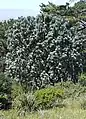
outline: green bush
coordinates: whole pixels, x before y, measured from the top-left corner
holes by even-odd
[[[11,105],[9,105],[9,102],[8,97],[4,95],[5,96],[1,96],[0,94],[0,109],[9,109]],[[10,104],[11,104],[11,103],[10,102]]]
[[[80,102],[81,108],[82,109],[86,110],[86,96],[85,98],[84,96],[80,98]]]
[[[86,100],[81,104],[81,108],[85,110],[86,110]]]
[[[0,109],[6,109],[10,108],[11,104],[11,94],[12,84],[12,80],[8,77],[5,76],[4,73],[0,73]]]
[[[22,95],[17,96],[14,100],[12,104],[13,104],[13,108],[21,112],[21,110],[25,111],[29,111],[29,112],[37,110],[36,109],[35,100],[34,95],[30,94],[32,93],[26,93],[28,94],[23,93]]]
[[[65,100],[67,98],[75,98],[81,96],[86,95],[86,86],[83,86],[79,83],[75,84],[71,81],[67,81],[67,82],[58,83],[54,86],[56,87],[64,90],[64,96]]]
[[[7,95],[11,93],[12,80],[8,77],[6,77],[4,73],[0,73],[0,95]]]
[[[17,81],[13,81],[12,84],[12,89],[11,94],[12,100],[13,100],[20,95],[22,95],[24,93],[24,89],[23,88]]]
[[[82,73],[80,77],[79,78],[79,82],[82,86],[86,86],[86,73]]]
[[[15,82],[14,82],[12,86],[12,94],[11,92],[12,98],[12,107],[17,110],[19,111],[23,110],[24,111],[34,111],[35,109],[35,99],[33,94],[28,92],[26,94],[24,89],[19,83]]]
[[[34,94],[37,105],[38,108],[44,109],[53,107],[55,103],[57,100],[58,98],[59,100],[63,98],[63,94],[64,94],[63,90],[55,88],[56,87],[48,87],[50,88],[40,89],[42,90],[37,90]]]

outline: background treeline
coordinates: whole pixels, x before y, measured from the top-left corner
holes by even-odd
[[[34,111],[35,110],[40,107],[45,108],[52,107],[53,103],[58,96],[61,100],[64,96],[63,97],[64,92],[62,88],[59,90],[56,88],[42,89],[48,87],[49,85],[53,85],[53,86],[58,82],[65,82],[70,80],[71,81],[75,84],[79,82],[80,84],[85,85],[86,59],[86,3],[85,1],[81,1],[77,3],[72,7],[70,7],[69,3],[66,3],[66,5],[62,5],[58,6],[49,2],[48,5],[42,4],[40,6],[40,13],[38,16],[34,17],[29,16],[27,17],[20,17],[17,19],[11,19],[7,21],[0,22],[0,78],[0,98],[1,108],[7,108],[13,105],[13,107],[20,106],[16,108],[20,108],[25,106],[28,107],[34,107]],[[31,91],[35,92],[34,95],[30,94],[29,96],[28,91],[32,92]],[[27,102],[31,97],[32,102]],[[41,89],[40,91],[34,91],[38,89]],[[33,101],[35,100],[39,101],[36,103]],[[17,96],[17,94],[18,90],[19,92]],[[44,97],[39,97],[42,95]],[[48,98],[49,93],[50,97]],[[35,103],[35,106],[31,106],[34,105]],[[55,97],[52,96],[54,95]],[[30,96],[29,98],[27,97]],[[46,100],[41,100],[44,99]]]

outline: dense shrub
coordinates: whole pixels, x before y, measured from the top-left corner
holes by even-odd
[[[61,16],[59,15],[51,15],[41,14],[36,17],[37,18],[31,17],[26,17],[28,18],[22,17],[18,18],[15,22],[12,27],[10,27],[7,33],[7,38],[8,36],[7,43],[8,47],[7,47],[9,51],[6,56],[6,71],[10,76],[11,77],[18,79],[22,84],[26,84],[27,87],[34,86],[32,87],[40,88],[44,87],[49,84],[52,83],[54,86],[54,83],[68,80],[69,76],[74,83],[78,82],[78,74],[82,72],[83,68],[83,53],[85,40],[85,36],[82,31],[78,32],[79,26],[75,26],[71,27],[69,22]]]
[[[20,84],[16,83],[18,84],[14,84],[12,87],[12,95],[11,93],[12,97],[12,105],[14,109],[21,111],[21,110],[28,111],[35,111],[41,108],[42,109],[50,108],[56,106],[60,106],[62,102],[61,103],[64,93],[65,92],[61,89],[56,88],[58,87],[50,87],[39,90],[34,91],[36,92],[30,93],[31,92],[25,93],[25,92]]]
[[[22,95],[25,91],[21,85],[16,81],[13,81],[12,83],[12,87],[11,94],[12,100],[13,100],[20,95]]]
[[[12,98],[12,108],[13,108],[19,111],[23,110],[24,111],[34,111],[36,106],[35,105],[35,99],[33,94],[28,92],[26,94],[26,90],[21,86],[22,85],[17,82],[15,80],[12,86],[11,96]]]
[[[10,99],[6,96],[0,96],[0,110],[5,109],[3,110],[11,109],[12,105],[12,103]]]
[[[0,73],[0,109],[6,109],[10,108],[11,104],[11,94],[12,84],[12,80],[8,77],[5,76],[4,73]]]
[[[56,87],[64,90],[64,96],[65,100],[67,98],[72,98],[72,99],[82,96],[82,97],[86,95],[86,86],[83,86],[79,83],[75,84],[71,81],[67,81],[67,82],[58,83],[55,85]]]
[[[79,81],[82,86],[86,86],[86,73],[82,73],[80,77],[79,76]]]
[[[18,96],[14,99],[12,105],[13,103],[12,107],[13,105],[13,109],[15,109],[19,111],[28,111],[26,112],[31,111],[35,111],[36,109],[35,100],[34,95],[30,94],[32,93],[26,93],[28,94],[23,93],[23,94]]]
[[[0,95],[6,95],[7,93],[7,95],[11,93],[12,80],[8,77],[5,76],[4,73],[0,73]]]
[[[68,81],[70,82],[57,83],[54,87],[48,86],[47,87],[43,89],[37,90],[35,92],[31,93],[27,93],[19,83],[14,83],[14,85],[12,87],[12,100],[13,100],[12,102],[13,108],[20,111],[21,113],[21,110],[26,111],[35,111],[39,109],[46,109],[54,107],[58,107],[61,108],[65,106],[67,106],[67,100],[72,99],[70,100],[74,100],[81,96],[82,96],[82,97],[86,95],[86,88],[79,84],[79,82],[76,86],[72,81]],[[69,104],[69,103],[73,103],[70,101],[69,100],[68,104],[68,105],[72,105],[73,104]],[[82,101],[80,104],[82,105]]]
[[[55,105],[55,100],[56,102],[59,98],[60,101],[63,97],[63,93],[64,94],[63,90],[55,88],[56,87],[49,87],[51,88],[40,89],[42,90],[37,90],[34,94],[35,98],[38,108],[44,109],[53,107],[54,105],[55,107],[54,103]]]

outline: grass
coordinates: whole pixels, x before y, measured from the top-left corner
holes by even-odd
[[[74,108],[67,108],[63,107],[65,108],[59,108],[47,110],[41,111],[41,110],[37,112],[30,114],[32,113],[26,113],[24,116],[23,112],[19,117],[18,114],[16,111],[12,110],[3,112],[5,111],[1,111],[0,114],[0,119],[86,119],[86,110]]]
[[[0,111],[0,119],[86,119],[86,109],[81,108],[81,104],[83,101],[83,99],[79,98],[71,100],[73,99],[71,98],[67,99],[64,101],[64,103],[66,106],[62,108],[57,108],[57,107],[47,110],[38,110],[37,112],[33,112],[29,113],[31,112],[24,113],[24,111],[21,111],[21,113],[17,112],[19,111],[13,110],[12,109],[8,111]]]
[[[60,89],[64,89],[65,92],[64,97],[62,102],[60,102],[58,107],[55,107],[51,109],[45,110],[40,110],[33,112],[27,112],[21,111],[23,110],[18,111],[14,109],[13,109],[6,111],[0,111],[0,119],[86,119],[86,86],[82,86],[78,84],[76,85],[72,84],[74,83],[67,82],[62,84],[59,84],[61,83],[56,84],[56,88],[57,87]]]

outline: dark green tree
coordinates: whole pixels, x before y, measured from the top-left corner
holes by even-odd
[[[7,42],[6,32],[9,26],[13,26],[12,25],[15,20],[11,19],[7,21],[0,22],[0,72],[4,72],[5,70],[5,57],[8,51],[6,42]]]
[[[61,16],[55,15],[41,14],[35,18],[31,17],[23,18],[25,17],[18,18],[18,19],[8,31],[8,38],[7,43],[8,49],[9,51],[6,56],[6,61],[7,67],[6,69],[8,74],[12,77],[18,79],[21,84],[25,84],[24,83],[28,86],[30,85],[38,87],[45,87],[45,85],[52,83],[54,84],[56,82],[69,80],[69,76],[74,83],[78,82],[78,76],[83,70],[83,55],[85,40],[86,35],[84,35],[82,31],[77,31],[79,30],[79,26],[71,27],[69,22],[66,20]]]

